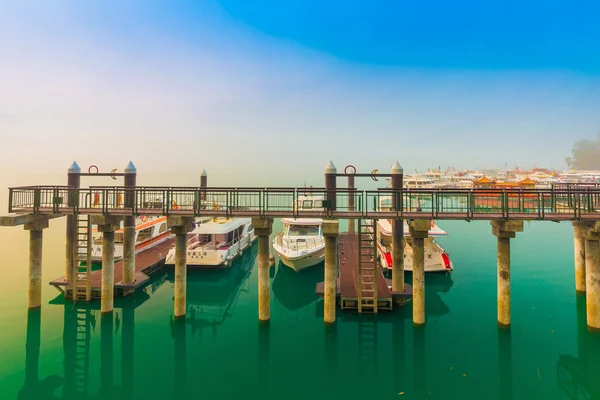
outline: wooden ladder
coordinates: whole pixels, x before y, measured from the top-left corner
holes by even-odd
[[[82,300],[91,301],[91,282],[92,260],[91,254],[92,252],[92,230],[91,221],[88,215],[77,214],[76,235],[77,244],[76,249],[76,259],[74,269],[75,269],[73,289],[73,301]]]
[[[359,219],[358,242],[358,313],[377,313],[378,300],[377,287],[377,283],[378,273],[377,269],[376,228],[376,219],[366,220]]]

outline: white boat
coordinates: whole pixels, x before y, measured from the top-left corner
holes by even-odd
[[[297,272],[304,269],[317,264],[324,260],[325,247],[325,240],[322,234],[322,219],[318,218],[282,218],[283,230],[273,239],[273,247],[283,263]],[[323,196],[299,196],[295,206],[298,209],[323,210]]]
[[[197,219],[194,228],[187,235],[186,262],[188,267],[215,267],[219,268],[231,266],[231,262],[242,254],[245,250],[249,248],[255,239],[254,229],[251,222],[251,218],[227,218],[223,217],[213,218],[206,217]],[[171,247],[167,255],[164,265],[175,265],[175,247]]]
[[[167,217],[151,217],[143,216],[141,217],[136,217],[135,226],[135,254],[145,251],[169,239],[173,235],[167,227]],[[91,256],[92,262],[102,262],[103,233],[92,227],[92,237]],[[121,223],[121,228],[115,232],[115,236],[114,241],[115,245],[114,250],[114,257],[115,261],[122,259],[123,255],[123,246],[124,236],[123,223]],[[84,248],[78,251],[82,257],[86,256]]]
[[[435,238],[446,236],[448,234],[432,222],[431,227],[428,232],[428,237],[424,240],[425,250],[425,272],[444,272],[448,273],[453,270],[453,266],[448,254],[436,241]],[[385,273],[392,268],[392,229],[391,220],[377,220],[377,248],[381,266]],[[404,267],[405,271],[413,271],[413,259],[412,240],[409,233],[409,227],[405,220],[404,225],[405,248],[404,249]]]

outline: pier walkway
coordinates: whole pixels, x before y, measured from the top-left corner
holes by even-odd
[[[448,188],[426,189],[396,189],[362,190],[343,188],[247,188],[171,187],[105,187],[71,188],[64,186],[29,186],[9,188],[9,212],[46,215],[67,214],[111,215],[122,216],[142,215],[259,217],[277,218],[286,217],[319,218],[433,219],[450,220],[546,220],[555,221],[600,220],[600,188],[528,189],[515,190],[499,189],[454,189]],[[325,201],[313,210],[306,207],[296,208],[297,200],[306,194],[325,197]],[[402,199],[393,208],[391,203],[394,198]],[[124,198],[130,198],[129,207],[124,206]]]

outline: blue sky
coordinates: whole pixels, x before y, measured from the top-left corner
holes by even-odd
[[[598,27],[599,3],[558,1],[501,2],[315,1],[59,1],[0,1],[0,35],[3,39],[0,67],[0,138],[12,148],[0,162],[0,168],[65,170],[74,158],[83,166],[94,163],[109,169],[133,160],[141,171],[209,170],[219,178],[238,173],[290,173],[296,181],[307,175],[319,174],[329,158],[340,167],[351,163],[364,170],[389,168],[397,158],[407,171],[452,165],[462,168],[544,165],[561,168],[575,140],[595,137],[600,129],[600,33]]]

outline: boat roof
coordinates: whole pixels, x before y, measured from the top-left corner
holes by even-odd
[[[191,231],[190,234],[223,234],[228,233],[238,228],[243,225],[251,223],[251,218],[229,218],[219,217],[217,218],[209,218],[196,221],[196,228]]]
[[[392,235],[392,227],[390,221],[392,220],[386,220],[382,219],[377,221],[378,226],[381,232],[385,235]],[[446,232],[436,225],[429,229],[428,234],[429,236],[438,237],[443,236],[447,236]],[[404,227],[403,231],[405,236],[408,236],[410,233],[408,225],[406,221],[404,221]]]
[[[322,219],[318,218],[283,218],[281,219],[284,224],[293,225],[321,225],[323,221]]]

